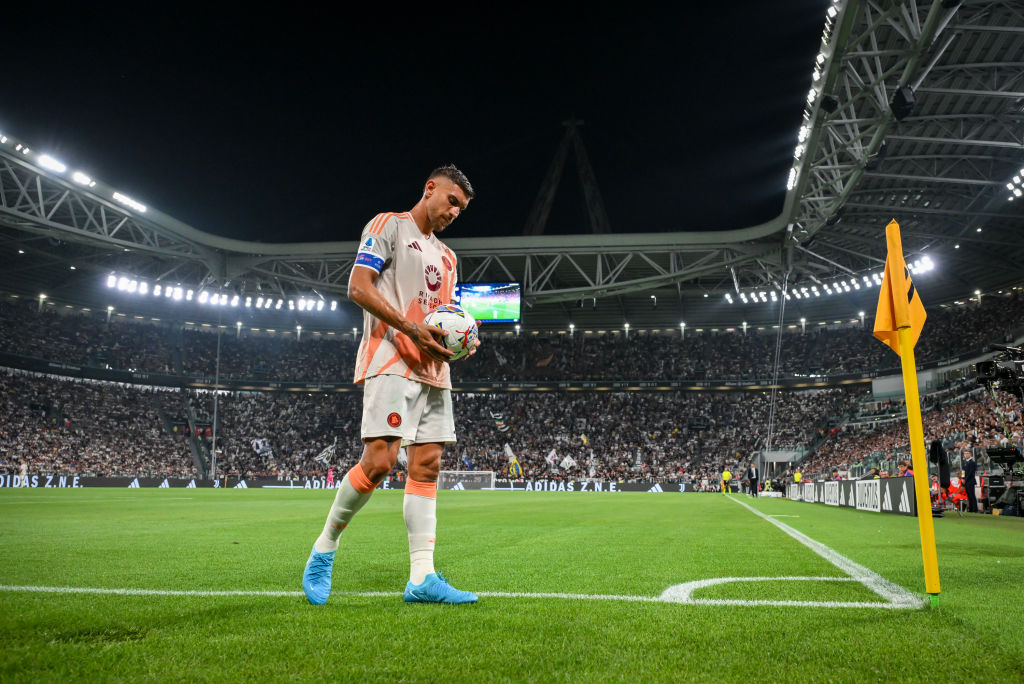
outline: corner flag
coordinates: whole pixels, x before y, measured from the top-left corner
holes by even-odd
[[[888,253],[886,258],[885,271],[878,302],[874,326],[874,336],[890,347],[897,355],[902,356],[901,342],[898,332],[900,328],[910,328],[909,345],[913,349],[920,336],[926,316],[922,301],[913,283],[904,260],[898,224],[894,220],[886,227]]]
[[[933,605],[937,605],[940,586],[928,478],[928,468],[925,450],[914,348],[921,333],[926,316],[922,301],[912,281],[903,256],[899,226],[894,219],[886,228],[887,255],[884,278],[879,296],[873,334],[900,356],[902,369],[914,478],[914,485],[925,578],[926,592],[931,595]]]

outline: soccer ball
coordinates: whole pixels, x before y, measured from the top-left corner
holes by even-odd
[[[444,304],[429,312],[424,319],[424,324],[435,327],[445,332],[445,336],[439,342],[455,354],[448,360],[453,361],[466,357],[474,347],[479,333],[476,320],[457,305],[451,304]]]

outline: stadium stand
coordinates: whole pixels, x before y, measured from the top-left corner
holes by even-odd
[[[446,453],[445,468],[506,469],[505,444],[516,454],[526,477],[685,481],[713,489],[723,466],[741,473],[753,452],[766,445],[772,397],[765,392],[613,392],[543,393],[461,392],[454,395],[460,443]],[[0,471],[15,473],[24,459],[37,472],[71,471],[90,475],[196,476],[209,467],[213,428],[211,392],[70,379],[9,370],[0,375],[3,398],[0,434]],[[771,375],[775,335],[750,331],[700,335],[645,334],[641,344],[628,343],[619,335],[490,335],[473,361],[453,366],[455,380],[754,378]],[[210,378],[216,373],[217,335],[178,324],[107,320],[106,312],[80,312],[19,300],[0,300],[0,350],[7,354],[96,367]],[[217,427],[220,472],[236,476],[303,477],[323,475],[325,467],[314,458],[337,439],[334,466],[347,467],[358,459],[359,400],[353,393],[236,392],[220,394]],[[899,406],[872,401],[865,389],[834,389],[778,393],[771,445],[808,454],[800,466],[808,476],[827,476],[835,467],[852,476],[873,465],[885,468],[908,449]],[[220,339],[220,378],[347,382],[357,343],[351,336],[288,338],[232,333]],[[1000,396],[1001,419],[991,398],[978,395],[977,388],[957,385],[925,397],[925,436],[978,448],[1021,440],[1021,409],[1012,396]],[[1007,341],[1024,321],[1024,297],[1018,293],[987,297],[982,303],[936,310],[929,318],[930,333],[919,345],[918,361],[968,353],[991,341]],[[785,334],[780,372],[800,376],[869,370],[890,362],[887,350],[860,327],[824,328]],[[560,466],[567,455],[576,465]]]
[[[771,378],[774,370],[775,331],[750,331],[745,335],[738,332],[691,333],[684,340],[676,333],[634,333],[628,343],[621,334],[567,336],[563,334],[489,335],[472,362],[453,365],[454,381],[665,379],[706,379],[727,380]],[[214,378],[217,368],[217,335],[206,330],[167,323],[106,321],[106,312],[81,313],[62,309],[38,311],[36,302],[0,300],[0,351],[76,364]],[[286,337],[261,335],[244,331],[238,337],[233,331],[220,337],[220,377],[277,381],[350,381],[358,341],[349,335]],[[915,351],[919,364],[979,351],[985,343],[1010,341],[1024,323],[1024,296],[1017,289],[1004,295],[987,295],[981,303],[936,310],[928,316],[928,330]],[[805,333],[786,332],[780,363],[780,376],[844,374],[897,366],[890,351],[873,338],[871,330],[855,325],[837,328],[813,327]]]

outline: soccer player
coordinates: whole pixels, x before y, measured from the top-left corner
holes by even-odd
[[[403,506],[410,550],[410,576],[404,595],[405,602],[476,603],[476,594],[455,589],[433,567],[436,524],[436,485],[444,444],[456,442],[447,358],[453,355],[438,342],[440,331],[422,324],[425,314],[440,305],[450,303],[456,280],[456,256],[436,237],[464,211],[475,193],[465,174],[450,164],[434,170],[427,179],[420,199],[408,213],[380,213],[364,227],[358,253],[349,279],[349,298],[364,310],[362,339],[357,354],[354,382],[364,384],[361,436],[364,446],[361,459],[343,478],[321,534],[315,541],[301,581],[309,603],[323,605],[330,595],[333,562],[342,532],[394,466],[401,446],[405,446],[409,464]]]

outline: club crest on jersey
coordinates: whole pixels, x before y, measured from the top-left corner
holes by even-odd
[[[394,428],[400,427],[402,422],[401,416],[396,412],[391,412],[387,417],[387,421],[388,425]]]
[[[442,256],[442,262],[446,269],[449,273],[452,269],[451,263],[450,262],[446,256]]]
[[[435,292],[440,289],[442,278],[440,270],[434,264],[430,264],[425,267],[425,280],[427,288],[432,292]]]

